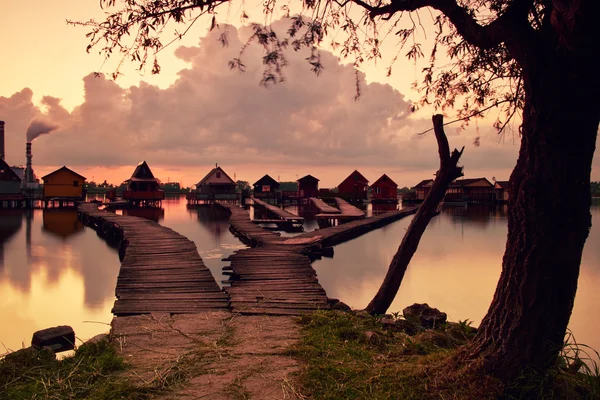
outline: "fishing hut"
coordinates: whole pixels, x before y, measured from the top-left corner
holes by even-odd
[[[21,188],[22,184],[22,180],[12,168],[5,162],[3,158],[0,158],[0,208],[6,208],[4,207],[12,208],[21,207],[24,200]]]
[[[364,177],[361,173],[355,170],[343,181],[338,185],[338,196],[343,198],[348,201],[353,202],[362,202],[367,199],[368,195],[368,179]]]
[[[236,184],[222,168],[215,164],[215,167],[201,180],[196,185],[196,190],[189,193],[187,197],[188,204],[198,204],[211,203],[217,201],[236,201],[237,197],[236,188]]]
[[[387,203],[392,204],[398,204],[398,194],[397,190],[398,186],[394,181],[385,174],[383,174],[380,178],[375,181],[371,186],[371,204],[383,204]]]
[[[55,207],[76,206],[78,202],[85,200],[85,191],[84,186],[86,178],[70,169],[64,166],[59,169],[50,173],[42,178],[44,182],[43,191],[43,197],[44,207]]]
[[[144,205],[154,206],[159,205],[164,198],[164,191],[160,187],[160,180],[155,177],[152,172],[146,161],[142,161],[135,169],[130,179],[125,181],[126,189],[123,191],[122,198],[126,201],[135,206]]]
[[[281,199],[280,184],[275,180],[267,174],[261,178],[253,184],[253,195],[256,199],[260,199],[267,202],[273,202],[278,203]]]
[[[307,199],[313,197],[318,197],[319,192],[318,185],[319,179],[311,175],[307,175],[297,180],[298,186],[298,191],[297,196],[302,199]]]

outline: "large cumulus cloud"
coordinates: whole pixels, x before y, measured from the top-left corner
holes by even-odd
[[[32,90],[26,89],[9,97],[0,97],[0,114],[7,122],[7,152],[9,163],[24,162],[24,134],[28,121],[42,113],[61,128],[55,133],[39,138],[34,145],[35,162],[40,165],[128,166],[145,159],[152,165],[189,166],[218,162],[222,164],[341,165],[357,168],[372,166],[386,166],[397,171],[427,171],[427,176],[437,168],[437,152],[433,135],[416,135],[431,126],[431,121],[411,117],[409,100],[388,84],[366,83],[364,74],[358,73],[361,94],[359,100],[354,101],[356,76],[353,66],[342,64],[332,53],[322,52],[323,73],[317,78],[306,63],[307,53],[289,50],[286,55],[290,65],[284,70],[286,81],[266,88],[259,85],[263,70],[261,63],[262,49],[255,45],[249,47],[244,57],[246,73],[231,71],[226,64],[237,55],[245,40],[250,34],[250,29],[227,26],[230,46],[223,48],[217,39],[221,32],[217,29],[200,39],[198,46],[178,48],[176,56],[190,64],[170,87],[163,89],[144,83],[126,89],[102,76],[89,75],[84,78],[85,100],[71,112],[62,107],[58,98],[43,97],[41,110],[32,104]],[[469,129],[458,134],[451,127],[447,130],[452,146],[468,145],[463,159],[470,177],[479,169],[510,168],[516,160],[517,144],[500,145],[491,128],[482,127],[481,132]],[[469,146],[477,135],[481,137],[481,147]],[[279,21],[283,30],[288,21]]]

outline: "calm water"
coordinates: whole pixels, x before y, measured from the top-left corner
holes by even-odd
[[[29,345],[32,333],[36,330],[62,324],[72,325],[78,337],[84,340],[107,330],[112,317],[110,311],[114,302],[114,289],[119,267],[118,255],[93,230],[78,224],[75,211],[36,210],[29,212],[18,210],[0,210],[0,305],[3,311],[0,317],[0,354],[6,349],[19,349],[22,344]],[[469,208],[447,208],[432,221],[410,266],[397,298],[390,310],[399,310],[415,302],[426,302],[446,312],[452,320],[470,319],[477,325],[487,310],[499,277],[506,236],[506,218],[503,209]],[[335,257],[314,262],[320,281],[330,297],[336,297],[356,308],[365,307],[378,288],[410,220],[405,219],[335,248]],[[205,207],[186,208],[185,198],[167,199],[160,210],[129,210],[124,213],[152,219],[179,232],[194,241],[205,263],[219,282],[226,277],[221,276],[222,258],[245,246],[229,232],[228,216],[217,208]],[[593,226],[584,251],[576,303],[570,326],[579,341],[600,349],[597,316],[600,311],[600,247],[600,201],[596,200],[592,209]],[[308,209],[290,207],[288,211],[306,216],[306,230],[319,229]]]

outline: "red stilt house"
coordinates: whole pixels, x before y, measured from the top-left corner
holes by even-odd
[[[380,178],[375,181],[371,187],[372,191],[371,196],[371,201],[373,204],[380,203],[397,203],[398,201],[397,191],[398,185],[390,178],[384,173]]]
[[[347,200],[357,201],[358,200],[366,200],[368,192],[368,180],[359,172],[356,170],[350,174],[343,182],[338,185],[338,192],[339,196]]]
[[[160,202],[164,197],[164,191],[160,189],[160,181],[156,178],[154,176],[147,163],[144,161],[138,165],[131,176],[131,178],[126,181],[127,187],[123,194],[123,200],[129,200],[135,203],[141,203]]]
[[[298,186],[298,197],[303,198],[318,197],[318,185],[319,179],[316,178],[310,175],[307,175],[297,180]]]

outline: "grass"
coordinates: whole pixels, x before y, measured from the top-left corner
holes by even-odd
[[[52,399],[146,399],[150,397],[151,389],[132,386],[120,373],[127,368],[123,360],[118,354],[114,344],[105,339],[94,343],[84,344],[78,348],[74,355],[57,361],[52,353],[44,351],[24,351],[13,357],[6,358],[0,361],[0,399],[9,399],[14,400],[38,398]]]
[[[474,360],[466,364],[456,364],[458,349],[473,337],[474,330],[468,321],[451,324],[442,324],[434,330],[427,330],[409,325],[411,321],[401,320],[405,330],[384,327],[377,318],[336,311],[318,311],[301,318],[302,330],[302,340],[290,349],[289,354],[303,361],[304,367],[294,380],[293,389],[309,399],[417,399],[421,400],[442,399],[600,399],[598,365],[591,361],[595,353],[571,339],[567,341],[557,366],[541,376],[534,373],[525,373],[511,385],[504,386],[492,377],[484,374],[478,366],[479,360]]]

